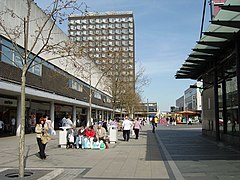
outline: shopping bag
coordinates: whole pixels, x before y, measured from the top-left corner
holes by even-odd
[[[89,149],[90,147],[90,141],[86,138],[84,138],[83,147],[85,149]]]
[[[70,143],[74,143],[74,136],[72,135],[69,136],[69,141]]]
[[[51,135],[56,135],[56,131],[54,130],[52,130],[51,133]]]
[[[100,144],[97,140],[97,142],[93,142],[92,150],[93,149],[97,150],[100,149]]]
[[[47,144],[51,139],[49,135],[49,134],[46,133],[41,136],[41,140],[42,144]]]
[[[105,149],[105,145],[103,141],[101,139],[100,144],[100,150],[101,150]]]

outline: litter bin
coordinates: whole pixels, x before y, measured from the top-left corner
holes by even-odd
[[[63,147],[66,148],[67,142],[67,129],[71,128],[69,127],[58,127],[62,130],[60,131],[59,132],[59,147]]]
[[[117,126],[112,125],[110,126],[109,135],[109,139],[110,143],[116,143],[118,138],[118,131]]]

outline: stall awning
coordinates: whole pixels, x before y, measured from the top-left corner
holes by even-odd
[[[190,53],[180,69],[176,72],[175,79],[191,79],[198,80],[202,79],[203,72],[207,70],[213,62],[217,62],[220,58],[219,57],[225,48],[233,44],[236,37],[239,37],[240,31],[240,0],[227,0],[224,5],[221,5],[221,9],[217,15],[204,33],[201,39],[197,43],[195,47],[193,48],[191,53]]]

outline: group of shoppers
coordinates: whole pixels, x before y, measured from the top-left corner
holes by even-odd
[[[0,118],[0,135],[3,134],[4,134],[4,130],[6,134],[6,132],[10,130],[10,132],[13,136],[16,132],[16,120],[14,116],[12,116],[11,119],[11,124],[5,124]]]
[[[94,145],[94,143],[103,141],[105,148],[107,148],[109,147],[107,141],[107,131],[103,126],[103,122],[101,121],[99,121],[96,126],[91,125],[86,128],[82,126],[78,129],[73,125],[72,126],[72,127],[68,129],[67,136],[67,148],[75,148],[79,149],[79,148],[83,149],[86,148],[90,148],[92,149]]]
[[[94,143],[97,142],[103,142],[105,146],[105,148],[109,148],[107,140],[107,126],[101,121],[98,122],[95,126],[91,125],[85,128],[86,127],[81,126],[81,127],[77,129],[70,119],[70,117],[67,117],[69,118],[63,120],[63,121],[68,127],[66,139],[67,139],[67,148],[74,148],[79,149],[79,148],[83,149],[86,148],[86,142],[88,142],[90,146],[89,148],[93,148]],[[46,159],[46,155],[45,151],[46,147],[47,144],[50,139],[50,135],[52,135],[54,131],[55,133],[53,126],[52,128],[51,120],[46,116],[42,116],[39,120],[36,125],[35,129],[38,147],[39,147],[39,155],[41,159]],[[141,122],[139,118],[136,118],[134,121],[130,120],[128,116],[126,116],[122,124],[123,130],[123,137],[124,141],[129,141],[130,137],[130,131],[133,130],[135,135],[135,139],[139,139],[139,132],[141,129]]]

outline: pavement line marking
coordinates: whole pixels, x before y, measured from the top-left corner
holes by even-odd
[[[54,169],[54,170],[42,177],[37,180],[48,180],[53,179],[59,175],[64,172],[64,169]]]
[[[170,167],[172,171],[172,172],[177,180],[185,180],[181,173],[177,167],[171,156],[167,150],[165,146],[162,142],[159,136],[157,135],[155,135],[162,149],[165,156]]]

